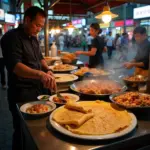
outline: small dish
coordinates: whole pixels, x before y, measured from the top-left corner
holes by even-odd
[[[65,97],[66,95],[68,98],[68,100],[72,100],[74,102],[79,101],[79,96],[75,95],[76,94],[64,93],[60,93],[61,95]],[[55,94],[56,95],[52,95],[49,99],[50,101],[56,104],[57,104],[61,105],[66,104],[67,100],[66,102],[58,102],[54,101],[55,96],[57,99],[57,95]]]
[[[20,111],[24,114],[30,116],[41,116],[50,114],[56,107],[56,105],[55,104],[51,102],[41,101],[35,101],[27,103],[23,104],[20,108]],[[40,105],[47,106],[48,110],[46,112],[32,113],[27,112],[27,109],[32,107],[33,106],[35,105],[39,105],[40,107]]]
[[[49,100],[50,95],[40,95],[36,98],[39,100],[45,101]]]

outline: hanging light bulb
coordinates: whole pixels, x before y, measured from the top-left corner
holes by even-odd
[[[75,28],[73,24],[72,23],[71,21],[67,26],[66,29],[68,29],[69,34],[73,34],[72,33]]]
[[[71,19],[72,21],[71,17],[72,19],[71,14],[72,10],[71,9],[71,0],[70,1],[70,22],[67,26],[66,29],[68,29],[69,34],[73,34],[72,33],[75,28],[76,27],[72,24]]]
[[[58,25],[55,29],[55,31],[57,34],[60,33],[61,30],[59,26]]]
[[[111,15],[103,15],[102,17],[102,21],[105,23],[109,23],[112,19]]]
[[[107,1],[106,6],[104,6],[103,11],[103,12],[95,17],[95,18],[99,19],[103,19],[101,20],[105,23],[109,23],[112,19],[113,18],[115,18],[119,16],[117,14],[113,14],[110,10],[110,8]]]
[[[56,32],[55,28],[52,28],[50,31],[50,32],[53,36]]]
[[[70,36],[72,34],[74,29],[73,28],[69,28],[68,31]]]

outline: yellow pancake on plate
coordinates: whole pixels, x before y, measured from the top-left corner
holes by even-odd
[[[60,122],[64,121],[63,126],[65,128],[73,133],[81,135],[102,135],[109,134],[113,133],[118,132],[123,129],[127,127],[131,124],[131,118],[127,111],[123,109],[120,108],[114,104],[102,101],[87,101],[83,102],[78,102],[79,105],[85,109],[93,110],[88,113],[85,114],[85,113],[78,111],[77,111],[63,107],[60,108],[54,113],[53,118],[56,122],[62,125],[62,123]],[[88,115],[88,117],[85,117],[84,123],[78,124],[78,126],[73,125],[69,122],[74,122],[74,120],[78,121],[79,120],[85,116],[86,115]]]

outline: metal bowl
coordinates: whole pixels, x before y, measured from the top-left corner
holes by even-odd
[[[140,109],[150,109],[150,106],[127,106],[119,103],[114,100],[114,98],[123,94],[128,93],[126,92],[120,92],[122,93],[113,94],[109,96],[109,99],[114,103],[126,109],[135,109],[133,110]],[[142,95],[148,95],[150,94],[140,93]]]
[[[85,73],[82,75],[76,75],[78,76],[85,77],[83,76],[90,77],[107,77],[111,75],[115,74],[115,71],[111,70],[109,70],[105,69],[107,70],[103,70],[109,73],[104,75],[102,74],[95,74],[90,72],[90,71]],[[75,74],[79,69],[71,71],[71,74]]]
[[[76,64],[79,59],[77,56],[75,59],[71,60],[72,59],[61,58],[62,62],[65,64],[71,64],[76,65]]]
[[[127,79],[124,78],[129,77],[130,77],[132,76],[123,76],[123,75],[119,77],[126,83],[137,83],[135,84],[142,83],[146,83],[148,79],[147,77],[140,75],[136,75],[132,77],[134,77],[136,77],[140,79],[144,79],[141,81],[131,81]]]
[[[107,97],[111,95],[112,94],[89,94],[81,92],[78,90],[79,87],[84,84],[88,84],[90,82],[94,82],[92,81],[97,82],[101,81],[99,80],[90,80],[92,79],[89,80],[79,81],[72,84],[70,87],[71,90],[80,94],[87,96],[92,96],[96,97],[94,96],[99,97]],[[119,82],[117,81],[113,81],[117,83],[121,86],[121,91],[118,93],[123,92],[127,90],[127,87]]]
[[[142,81],[131,81],[124,78],[129,77],[131,76],[126,76],[122,75],[118,77],[120,78],[118,79],[121,79],[126,85],[130,90],[138,90],[139,85],[143,84],[141,85],[145,84],[146,84],[146,83],[148,79],[148,78],[141,75],[136,75],[136,77],[141,78],[144,80]]]

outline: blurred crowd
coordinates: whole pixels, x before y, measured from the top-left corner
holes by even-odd
[[[115,58],[121,61],[128,59],[126,58],[127,56],[129,47],[134,44],[135,41],[134,38],[131,40],[130,41],[127,33],[118,34],[118,32],[115,37],[112,36],[112,32],[109,32],[108,35],[98,35],[102,37],[105,43],[105,45],[107,49],[108,59],[111,59],[113,50],[116,50],[116,55]],[[93,37],[89,34],[87,35],[85,34],[81,35],[81,34],[73,36],[71,35],[65,35],[61,33],[60,34],[54,35],[49,34],[49,45],[51,48],[52,43],[55,42],[58,48],[58,49],[63,50],[68,50],[69,52],[69,49],[75,47],[75,48],[79,48],[79,47],[83,49],[83,51],[86,51],[90,49],[91,47]],[[42,46],[43,44],[44,46],[44,37],[40,36],[39,35],[39,40]]]

